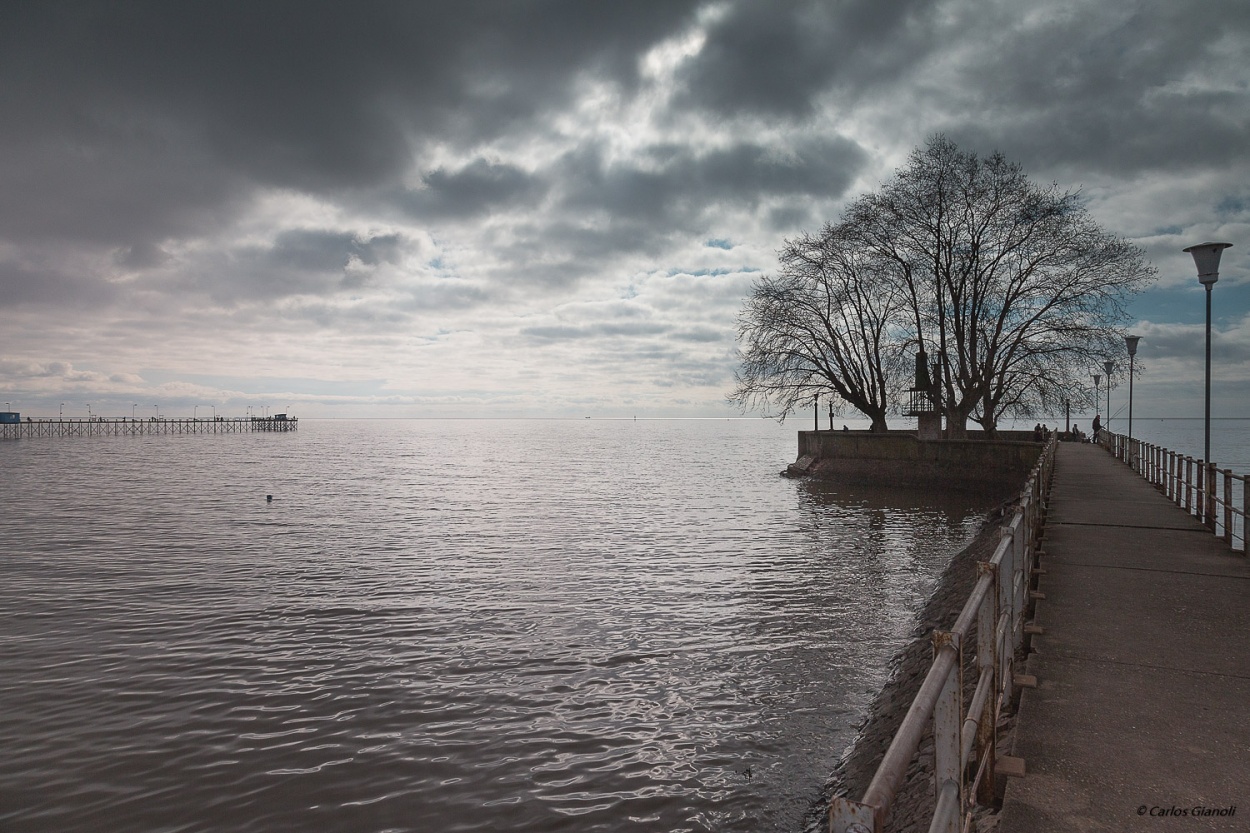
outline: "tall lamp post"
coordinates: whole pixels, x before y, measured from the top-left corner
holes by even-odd
[[[1127,351],[1130,357],[1130,370],[1129,379],[1130,383],[1129,398],[1128,435],[1130,463],[1135,469],[1136,465],[1136,456],[1133,452],[1132,446],[1133,438],[1132,424],[1133,410],[1133,385],[1134,359],[1141,336],[1127,335],[1125,339]]]
[[[1211,298],[1213,286],[1218,281],[1218,269],[1223,249],[1229,248],[1233,244],[1209,242],[1188,247],[1182,251],[1192,254],[1198,273],[1198,279],[1205,289],[1206,301],[1205,390],[1204,449],[1204,463],[1209,464],[1211,460],[1210,444],[1211,400]]]
[[[1094,382],[1095,392],[1094,403],[1096,412],[1098,410],[1099,402],[1099,385],[1102,377],[1101,374],[1093,374],[1092,378]],[[1094,433],[1092,439],[1094,442],[1098,442],[1099,439],[1096,433]]]
[[[1105,360],[1103,365],[1105,370],[1107,383],[1106,386],[1106,402],[1107,418],[1105,424],[1109,431],[1110,420],[1111,420],[1110,397],[1111,382],[1114,366],[1113,362],[1109,360]]]

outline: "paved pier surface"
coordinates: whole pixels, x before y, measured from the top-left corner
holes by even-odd
[[[1046,630],[1034,639],[1027,670],[1040,684],[1022,695],[1013,754],[1026,760],[1027,776],[1009,781],[998,833],[1250,830],[1250,563],[1097,445],[1060,444],[1044,539],[1036,623]],[[1236,807],[1233,816],[1201,815],[1202,808],[1217,810]]]

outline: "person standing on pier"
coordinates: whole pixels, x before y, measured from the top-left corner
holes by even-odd
[[[1093,420],[1091,436],[1093,442],[1099,442],[1099,434],[1101,427],[1100,414],[1096,414]]]

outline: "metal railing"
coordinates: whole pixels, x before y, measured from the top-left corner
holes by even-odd
[[[1198,519],[1235,551],[1235,541],[1240,540],[1242,554],[1247,553],[1246,518],[1250,511],[1250,494],[1246,487],[1247,475],[1234,474],[1230,469],[1220,469],[1216,464],[1177,453],[1163,447],[1103,430],[1099,439],[1101,445],[1117,458],[1128,465],[1172,501]],[[1235,484],[1239,484],[1240,495],[1235,495]]]
[[[990,561],[979,562],[977,582],[950,631],[933,631],[934,661],[864,795],[857,801],[835,796],[830,806],[829,825],[831,833],[883,833],[896,795],[930,723],[933,731],[935,808],[930,833],[957,833],[970,827],[975,806],[993,804],[995,797],[996,729],[1000,715],[1012,704],[1018,682],[1013,662],[1026,632],[1025,617],[1030,605],[1035,561],[1053,469],[1056,441],[1052,436],[1033,469],[1010,521],[1002,526],[1000,540]],[[963,705],[965,689],[965,649],[975,642],[976,687],[966,710]]]

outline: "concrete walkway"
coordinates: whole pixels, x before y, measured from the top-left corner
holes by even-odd
[[[1035,620],[1045,633],[1035,637],[1026,672],[1038,677],[1038,688],[1023,692],[1012,755],[1025,759],[1027,776],[1009,782],[998,829],[1001,833],[1250,830],[1250,564],[1099,446],[1060,444],[1042,550],[1040,588]],[[1233,816],[1202,815],[1202,810],[1225,810],[1236,807]]]

